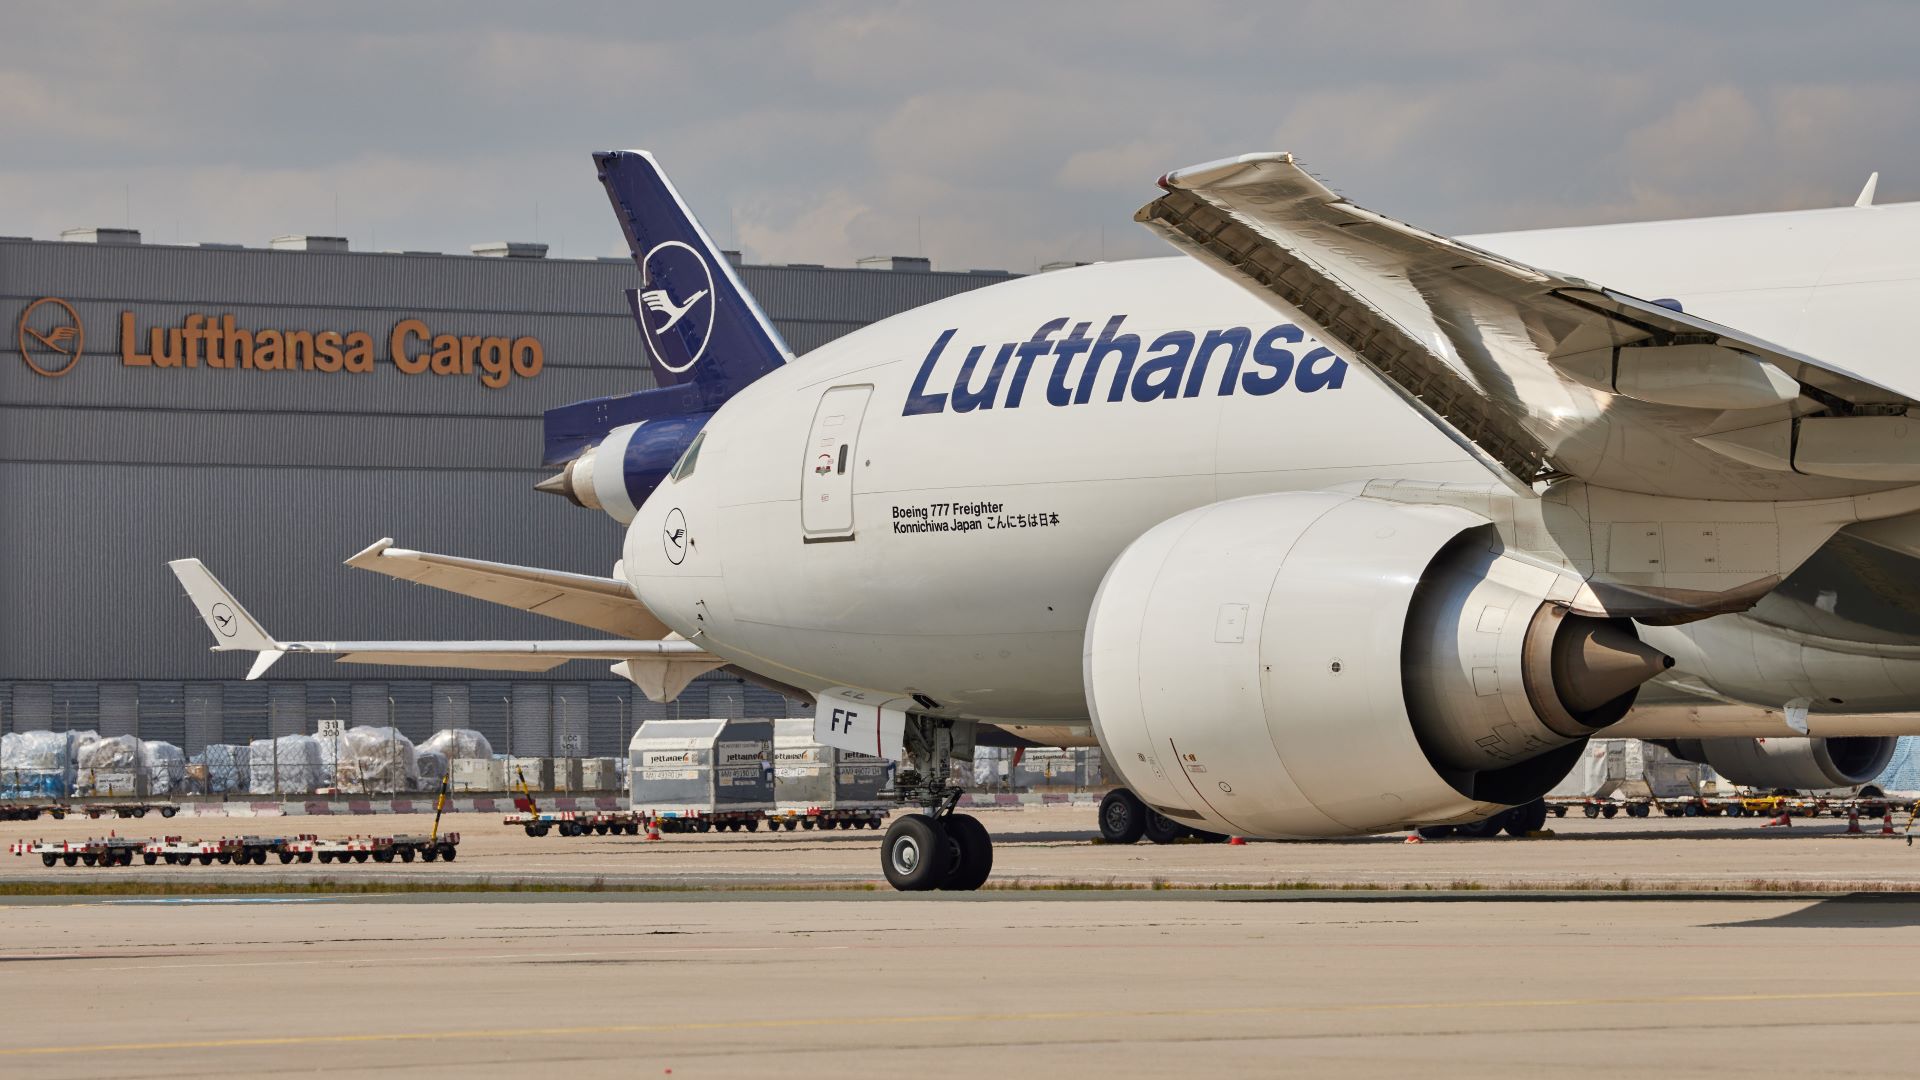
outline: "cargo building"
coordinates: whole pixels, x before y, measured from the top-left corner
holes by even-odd
[[[619,525],[538,492],[543,409],[654,385],[622,292],[639,284],[630,259],[554,260],[540,244],[480,243],[468,255],[353,251],[338,237],[282,236],[264,247],[151,245],[130,229],[83,229],[55,241],[0,238],[0,315],[10,332],[0,372],[0,704],[0,731],[88,729],[169,741],[186,749],[313,731],[321,720],[394,725],[416,741],[443,727],[473,727],[512,755],[622,755],[633,726],[650,716],[785,716],[789,702],[720,674],[701,679],[675,705],[652,705],[599,665],[579,661],[537,676],[340,664],[292,655],[259,682],[244,682],[245,658],[208,652],[208,636],[164,564],[171,557],[200,556],[276,635],[332,639],[529,638],[581,636],[578,627],[341,567],[340,561],[383,536],[407,547],[605,575],[618,555]],[[1010,277],[1002,272],[934,272],[924,259],[886,258],[849,268],[744,265],[743,279],[798,355],[879,318]]]

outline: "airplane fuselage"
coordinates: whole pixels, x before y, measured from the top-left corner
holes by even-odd
[[[1080,658],[1090,602],[1114,557],[1150,527],[1183,511],[1240,495],[1334,488],[1380,478],[1484,483],[1487,471],[1359,367],[1321,347],[1280,310],[1185,257],[1091,266],[1018,280],[930,305],[858,331],[760,379],[728,402],[707,425],[693,470],[663,484],[638,511],[625,542],[623,569],[641,599],[672,628],[759,675],[814,692],[845,686],[919,695],[941,715],[1040,723],[1086,720]],[[1513,234],[1472,241],[1517,259],[1590,277],[1828,358],[1893,386],[1913,383],[1897,366],[1899,297],[1915,298],[1920,260],[1895,239],[1920,227],[1920,205]],[[1903,685],[1867,707],[1913,708]]]

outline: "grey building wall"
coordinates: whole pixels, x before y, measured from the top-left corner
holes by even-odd
[[[616,753],[624,732],[646,715],[715,715],[710,708],[785,709],[779,699],[736,685],[697,685],[675,706],[650,705],[596,664],[576,663],[539,676],[337,665],[314,657],[288,657],[261,684],[240,683],[244,659],[207,652],[207,635],[163,563],[185,555],[201,556],[272,632],[326,638],[513,638],[566,636],[565,624],[339,567],[339,561],[384,535],[411,547],[601,574],[617,558],[619,526],[530,489],[540,477],[540,414],[548,407],[653,385],[621,291],[638,283],[632,262],[246,250],[0,240],[0,442],[0,730],[82,727],[131,731],[188,745],[310,730],[323,715],[396,721],[422,736],[451,723],[470,724],[522,752],[541,752],[569,732],[590,736],[595,753]],[[798,355],[889,314],[1007,278],[1001,274],[747,266],[741,276]],[[132,312],[140,340],[197,312],[248,328],[369,333],[377,360],[370,374],[123,367],[120,353],[122,313]],[[389,333],[402,318],[420,318],[437,332],[538,338],[545,354],[541,374],[489,390],[474,376],[406,375],[386,361]],[[36,374],[20,356],[22,312],[41,296],[70,302],[85,329],[84,355],[58,379]]]

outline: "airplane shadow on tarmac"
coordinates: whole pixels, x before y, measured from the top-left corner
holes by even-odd
[[[1710,928],[1778,928],[1823,929],[1841,928],[1886,929],[1920,925],[1920,896],[1870,892],[1847,894],[1817,901],[1787,913],[1766,918],[1706,924]]]

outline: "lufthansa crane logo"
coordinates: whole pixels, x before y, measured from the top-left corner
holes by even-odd
[[[84,326],[74,308],[65,300],[53,297],[43,297],[33,302],[23,311],[18,324],[17,338],[20,355],[26,365],[42,377],[58,377],[70,371],[82,354],[85,342]]]
[[[231,638],[237,633],[237,620],[232,610],[226,603],[215,603],[210,610],[210,616],[217,631],[224,636]]]
[[[676,507],[669,511],[663,525],[663,547],[668,560],[675,565],[681,564],[684,559],[687,547],[687,531],[685,518],[681,510]]]
[[[657,245],[642,259],[643,285],[637,296],[638,316],[650,356],[662,369],[677,374],[687,370],[700,360],[710,340],[716,316],[713,271],[699,252],[685,242],[670,240]]]

